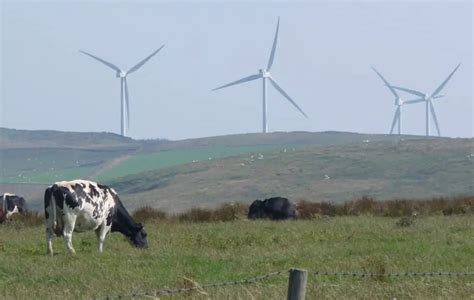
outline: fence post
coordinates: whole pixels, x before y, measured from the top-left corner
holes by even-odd
[[[305,298],[306,287],[307,281],[307,271],[302,269],[298,269],[292,268],[294,269],[290,269],[289,274],[288,295],[287,299],[290,300],[304,300]]]

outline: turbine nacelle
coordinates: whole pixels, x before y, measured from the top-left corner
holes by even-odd
[[[403,104],[403,100],[400,98],[396,98],[395,101],[395,105],[400,106],[404,105]]]
[[[259,69],[259,74],[260,74],[262,78],[267,78],[271,77],[270,73],[265,69]]]
[[[125,71],[120,70],[122,71],[117,71],[116,76],[118,78],[125,78],[127,76],[127,72]]]

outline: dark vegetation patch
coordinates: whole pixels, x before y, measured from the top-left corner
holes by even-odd
[[[389,217],[399,217],[417,215],[425,215],[442,214],[447,216],[459,214],[474,213],[474,196],[462,196],[450,198],[437,198],[422,200],[399,199],[384,201],[377,201],[373,198],[365,197],[352,201],[338,204],[323,202],[312,202],[304,200],[300,201],[297,206],[301,219],[311,219],[318,215],[335,216],[352,216],[367,215]]]
[[[313,202],[305,200],[297,202],[297,207],[299,214],[299,219],[312,219],[324,216],[334,217],[339,216],[366,216],[389,217],[399,217],[401,218],[397,225],[402,227],[411,225],[413,220],[411,217],[421,215],[442,215],[447,216],[465,214],[474,214],[474,196],[461,196],[450,198],[438,198],[422,200],[416,200],[400,199],[385,201],[378,201],[369,197],[363,197],[359,199],[343,203],[337,204],[325,202]],[[223,204],[216,208],[193,208],[183,213],[171,215],[161,210],[147,206],[138,209],[133,212],[132,217],[138,222],[144,223],[161,221],[182,222],[227,222],[247,218],[248,209],[248,205],[240,203],[228,203]],[[13,216],[11,223],[23,224],[27,226],[36,226],[44,223],[44,216],[36,212],[21,215],[17,214]]]

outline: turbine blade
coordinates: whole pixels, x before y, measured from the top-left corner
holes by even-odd
[[[80,50],[78,51],[96,60],[117,71],[117,72],[121,72],[120,68],[113,64],[102,59],[87,52]]]
[[[148,56],[133,67],[127,72],[129,74],[136,71],[142,66],[155,55],[166,45],[162,45],[162,46]]]
[[[456,67],[449,75],[441,85],[433,92],[432,97],[437,95],[444,87],[457,70],[461,64],[459,63]]]
[[[423,93],[418,91],[405,88],[396,86],[392,86],[394,89],[404,91],[408,93],[410,93],[424,98],[425,96],[425,94]]]
[[[235,85],[246,82],[258,79],[262,77],[260,74],[253,74],[255,75],[251,75],[238,80],[224,85],[216,88],[211,91],[213,91],[217,90],[234,85]]]
[[[125,76],[124,80],[125,98],[126,107],[127,121],[127,129],[129,129],[130,125],[130,116],[129,99],[129,93],[128,88],[127,79]]]
[[[276,89],[291,103],[307,118],[309,117],[305,114],[305,113],[291,98],[276,82],[272,77],[268,77],[268,78],[272,84],[275,88]]]
[[[280,18],[278,17],[277,25],[275,35],[273,44],[270,56],[267,67],[267,71],[269,71],[271,69],[274,59],[277,43],[279,30],[279,26]]]
[[[381,74],[373,67],[372,66],[373,71],[380,77],[385,84],[390,90],[394,96],[398,98],[399,96],[397,92],[395,90]]]
[[[411,100],[403,101],[403,104],[411,104],[423,102],[426,100],[423,99],[414,99],[416,100]]]
[[[432,101],[430,101],[430,107],[431,113],[433,117],[433,119],[435,123],[438,134],[438,136],[441,136],[440,130],[437,118],[435,111],[434,106]]]
[[[400,115],[400,107],[398,107],[395,112],[391,127],[390,132],[390,134],[392,134],[396,123],[398,119],[399,122],[400,120],[399,121]]]

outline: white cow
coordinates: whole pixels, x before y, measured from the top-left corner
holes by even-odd
[[[128,213],[121,202],[116,192],[112,188],[91,181],[81,180],[57,182],[46,189],[44,198],[46,227],[47,253],[53,255],[52,241],[54,232],[59,236],[63,235],[66,248],[71,254],[75,253],[72,243],[72,233],[90,230],[94,230],[97,236],[99,244],[99,252],[103,252],[103,246],[106,235],[111,231],[113,232],[118,231],[127,237],[131,244],[138,248],[144,248],[148,247],[147,236],[142,224],[135,222]]]

